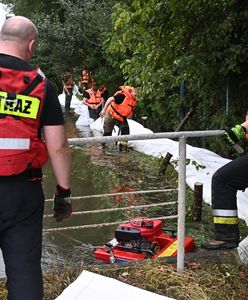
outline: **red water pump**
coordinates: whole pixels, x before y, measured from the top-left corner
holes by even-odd
[[[165,229],[163,229],[161,220],[154,220],[144,217],[138,217],[127,223],[120,224],[115,231],[115,238],[94,252],[94,257],[98,260],[109,263],[142,260],[149,258],[153,258],[169,256],[177,256],[178,241],[174,231],[172,230],[165,230],[170,232],[170,234],[164,233]],[[195,246],[194,238],[190,237],[185,237],[184,243],[185,253],[193,251]]]
[[[162,220],[153,220],[143,217],[139,217],[134,219],[128,223],[124,224],[120,224],[115,231],[115,238],[118,243],[115,248],[138,253],[146,253],[149,257],[159,252],[160,246],[156,239],[161,235],[163,231],[162,224]]]

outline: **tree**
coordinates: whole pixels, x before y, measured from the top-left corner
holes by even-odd
[[[248,11],[246,2],[235,0],[202,1],[192,0],[185,1],[165,0],[154,0],[150,1],[137,0],[131,1],[131,5],[123,5],[120,0],[114,7],[115,31],[108,46],[108,51],[122,54],[122,69],[129,84],[140,85],[143,108],[142,113],[150,116],[151,122],[157,122],[154,127],[160,130],[166,130],[176,128],[179,121],[178,113],[181,107],[197,106],[197,112],[194,122],[189,123],[189,128],[198,129],[217,128],[226,120],[223,103],[227,79],[228,78],[231,97],[235,86],[241,89],[241,85],[247,89],[247,81],[243,79],[247,68],[247,21]],[[247,95],[247,91],[241,100],[232,99],[233,103],[230,109],[234,111],[236,117],[241,115]],[[186,82],[186,93],[184,97],[179,96],[179,85],[181,81]],[[217,115],[218,110],[222,113]]]
[[[103,47],[104,39],[104,32],[112,30],[112,25],[110,16],[112,9],[112,1],[108,0],[103,1],[95,0],[82,1],[78,0],[60,0],[47,2],[45,1],[3,1],[13,5],[13,12],[17,15],[24,15],[33,20],[37,27],[39,32],[39,45],[35,56],[33,62],[40,66],[46,73],[47,77],[52,79],[61,90],[61,78],[64,72],[69,70],[73,73],[75,78],[79,80],[82,68],[87,68],[92,70],[95,79],[101,84],[109,85],[108,74],[116,74],[114,68],[106,61]]]

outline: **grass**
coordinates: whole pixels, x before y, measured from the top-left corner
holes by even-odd
[[[206,264],[194,263],[188,266],[186,272],[178,273],[174,265],[168,265],[158,260],[154,261],[147,261],[141,265],[141,264],[134,267],[129,267],[117,270],[102,270],[98,271],[100,274],[118,279],[124,282],[165,296],[172,297],[178,300],[208,300],[247,299],[248,291],[248,285],[246,280],[247,272],[245,267],[224,264],[220,265],[212,264]]]
[[[160,260],[148,260],[140,264],[133,266],[126,266],[122,263],[119,267],[111,268],[82,267],[77,269],[67,266],[62,269],[53,271],[44,276],[44,300],[53,300],[74,280],[78,277],[83,268],[96,273],[119,280],[125,283],[162,295],[180,300],[247,300],[248,292],[248,284],[247,280],[248,272],[246,266],[229,264],[195,263],[189,264],[185,272],[177,273],[175,265],[168,264]],[[7,293],[4,286],[4,282],[0,282],[0,300],[7,300]]]
[[[55,266],[50,272],[44,275],[44,300],[53,300],[72,282],[76,279],[83,269],[98,273],[105,276],[114,278],[121,281],[143,289],[180,300],[248,300],[248,283],[247,278],[248,274],[247,267],[232,259],[228,262],[220,264],[203,261],[199,259],[197,262],[187,263],[185,272],[180,273],[176,271],[176,266],[165,261],[161,260],[147,260],[133,265],[121,264],[114,267],[99,267],[83,264],[77,268],[73,265],[69,265],[67,261],[63,268]],[[128,177],[130,182],[134,182],[134,188],[141,189],[158,188],[170,188],[177,187],[177,174],[172,166],[169,165],[164,175],[159,174],[159,168],[161,160],[146,156],[142,154],[131,151],[125,155],[121,155],[120,160],[115,160],[111,165],[115,169],[116,177],[124,182]],[[203,203],[201,222],[194,222],[192,218],[192,210],[194,198],[194,194],[191,190],[187,189],[186,196],[186,235],[194,237],[198,251],[202,240],[210,238],[212,234],[212,211],[210,206]],[[7,293],[5,287],[5,281],[0,281],[0,300],[7,300]],[[247,227],[244,221],[240,220],[240,226],[241,236],[247,236]],[[177,229],[177,224],[175,220],[166,220],[166,227],[172,229]],[[125,164],[131,167],[127,171],[123,167]],[[121,162],[122,168],[117,163]]]

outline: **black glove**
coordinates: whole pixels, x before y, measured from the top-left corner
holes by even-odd
[[[65,189],[58,185],[56,187],[56,191],[53,199],[54,201],[53,209],[54,213],[53,217],[55,218],[57,222],[59,222],[63,221],[63,219],[67,218],[71,215],[72,211],[71,196],[70,198],[71,193],[70,189]]]
[[[245,139],[246,130],[243,126],[239,125],[234,126],[236,127],[230,128],[225,128],[224,138],[230,145],[234,145],[235,144],[241,139]]]

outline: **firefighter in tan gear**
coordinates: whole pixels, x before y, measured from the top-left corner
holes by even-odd
[[[237,190],[245,190],[248,186],[248,156],[244,155],[228,163],[216,171],[212,179],[212,199],[213,217],[215,240],[203,241],[201,247],[207,249],[230,249],[238,246],[240,239],[238,220],[237,197]],[[234,145],[241,139],[245,139],[246,134],[248,131],[248,121],[246,121],[241,124],[234,127],[225,129],[225,138],[229,143],[230,145]]]

